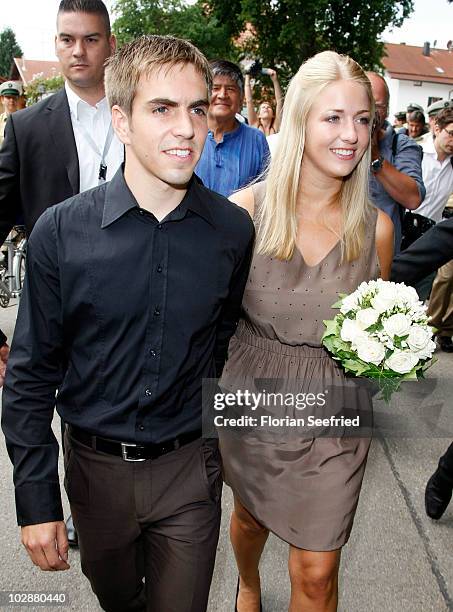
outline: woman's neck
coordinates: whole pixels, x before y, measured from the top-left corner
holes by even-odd
[[[273,118],[269,119],[261,119],[260,117],[259,122],[259,126],[266,135],[268,135],[271,133],[273,124]]]
[[[310,215],[314,215],[322,210],[336,208],[339,204],[340,193],[343,181],[341,178],[333,178],[311,171],[304,170],[304,165],[302,165],[301,173],[299,181],[299,190],[297,202],[297,208],[299,213]]]

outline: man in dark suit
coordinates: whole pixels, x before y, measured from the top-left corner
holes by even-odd
[[[407,249],[396,257],[393,262],[391,280],[408,284],[414,284],[429,274],[453,259],[453,218],[439,223],[427,232]],[[441,518],[451,500],[453,488],[453,442],[441,458],[437,469],[428,481],[425,492],[425,504],[426,512],[430,518],[437,520]]]
[[[111,32],[108,12],[102,0],[61,0],[58,12],[55,48],[66,83],[64,88],[54,95],[28,108],[11,115],[6,125],[4,142],[0,152],[0,245],[22,214],[27,233],[30,234],[37,220],[47,208],[111,178],[123,160],[125,149],[111,129],[110,110],[105,97],[104,82],[104,63],[115,49],[115,39]],[[68,534],[71,545],[77,545],[77,537],[69,517]]]
[[[393,261],[391,281],[402,282],[412,285],[430,273],[435,271],[443,265],[453,259],[453,217],[437,224],[417,240],[406,250],[395,257]]]
[[[80,192],[83,186],[87,187],[79,162],[85,149],[93,158],[97,170],[101,161],[102,154],[96,164],[96,156],[87,139],[80,117],[75,117],[67,97],[72,95],[93,108],[96,113],[105,97],[103,79],[105,61],[115,49],[115,39],[110,33],[109,17],[105,6],[101,0],[62,0],[58,11],[56,44],[56,51],[66,83],[65,88],[29,108],[11,115],[5,127],[5,138],[0,154],[0,243],[4,241],[18,217],[22,213],[28,235],[40,216],[47,208]],[[113,176],[119,164],[114,162],[114,158],[122,148],[116,138],[109,147],[108,156],[111,162],[107,178]],[[97,144],[100,154],[104,145],[103,141]]]

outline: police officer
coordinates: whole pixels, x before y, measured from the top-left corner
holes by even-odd
[[[0,116],[0,147],[3,141],[5,126],[8,116],[18,110],[18,105],[19,97],[21,93],[16,83],[8,81],[1,85],[0,90],[1,101],[5,111]]]
[[[420,138],[419,143],[423,148],[423,145],[431,140],[433,136],[436,118],[439,112],[445,108],[453,108],[453,100],[446,100],[442,99],[433,103],[429,106],[427,108],[429,131]]]

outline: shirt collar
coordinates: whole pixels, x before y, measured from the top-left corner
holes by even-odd
[[[71,114],[73,116],[78,120],[79,118],[79,109],[81,105],[91,108],[100,109],[101,111],[108,110],[107,102],[106,97],[103,98],[93,107],[89,104],[80,98],[71,88],[66,81],[65,85],[65,89]]]
[[[422,148],[424,153],[436,155],[437,157],[437,153],[434,144],[434,140],[431,133],[430,133],[430,137],[426,139],[422,142]]]
[[[138,203],[129,188],[124,178],[124,164],[122,164],[110,182],[107,183],[101,228],[103,229],[115,222],[127,212],[134,208],[139,208]],[[210,208],[202,189],[202,181],[194,174],[191,179],[186,193],[183,199],[176,209],[168,215],[174,220],[181,219],[185,216],[188,209],[202,217],[211,225],[215,225]]]
[[[242,123],[236,120],[237,125],[236,126],[232,131],[226,132],[223,133],[222,140],[217,143],[216,143],[214,138],[214,134],[212,130],[208,130],[208,137],[216,144],[220,144],[231,139],[233,139],[240,135],[240,134],[244,128]]]

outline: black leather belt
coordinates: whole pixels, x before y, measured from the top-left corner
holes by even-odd
[[[198,430],[181,435],[171,440],[155,444],[144,444],[126,443],[113,440],[92,435],[72,425],[68,427],[70,437],[93,450],[112,455],[121,457],[124,461],[144,461],[148,459],[155,459],[163,455],[178,449],[201,437],[202,431]]]

